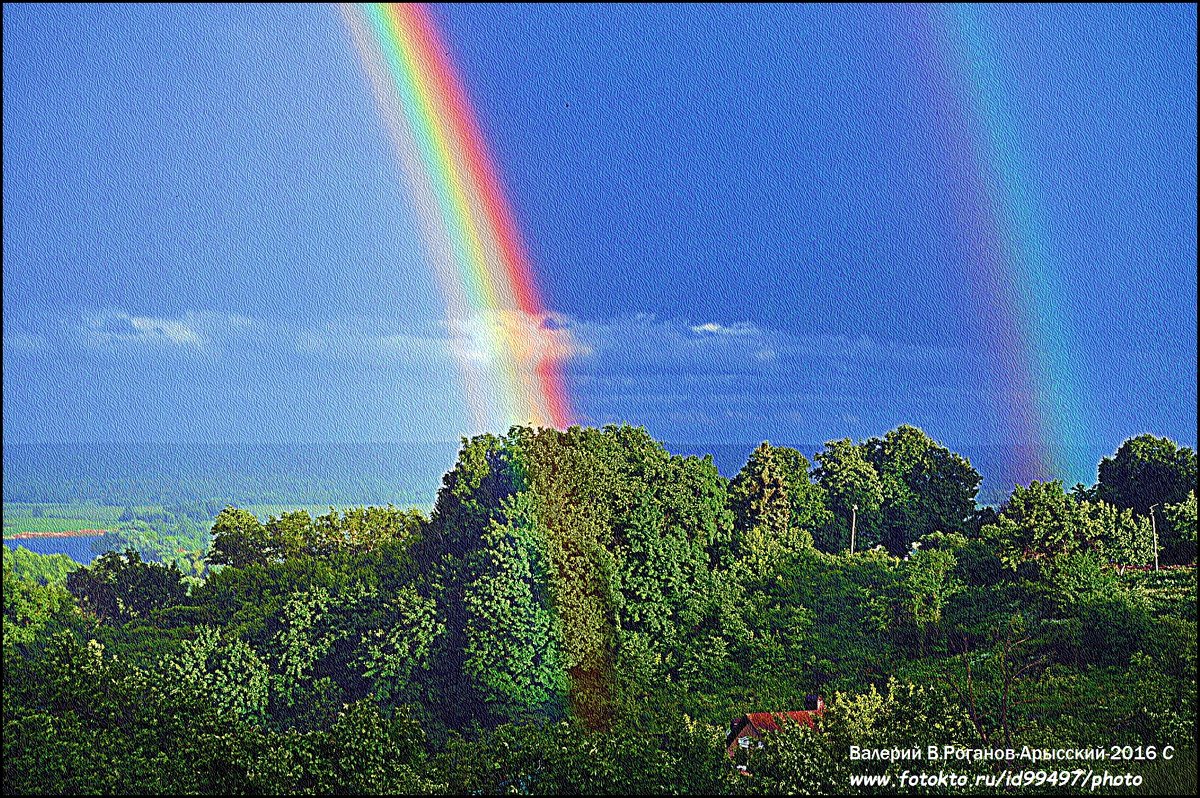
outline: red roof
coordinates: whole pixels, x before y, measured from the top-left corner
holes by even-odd
[[[768,712],[748,713],[746,716],[755,731],[761,733],[767,731],[778,731],[786,718],[790,718],[795,723],[815,728],[815,718],[822,714],[818,711],[790,711],[772,713]]]

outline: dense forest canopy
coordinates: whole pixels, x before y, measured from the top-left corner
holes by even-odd
[[[1195,791],[1196,574],[1196,554],[1196,452],[1148,435],[1131,439],[1100,464],[1098,484],[1067,489],[1056,481],[1018,486],[997,510],[976,505],[980,478],[970,462],[909,425],[865,441],[831,440],[814,457],[763,442],[731,480],[720,475],[710,458],[674,455],[639,427],[523,429],[465,440],[430,513],[393,506],[282,510],[265,518],[232,505],[217,512],[209,549],[189,567],[143,559],[136,546],[105,554],[86,567],[20,550],[4,552],[4,792],[80,792],[695,792],[704,793],[847,792],[853,772],[900,773],[904,762],[850,763],[849,746],[959,745],[971,748],[1173,746],[1173,759],[1120,763],[1151,790]],[[827,706],[814,729],[788,726],[738,757],[754,776],[738,775],[724,749],[731,717],[803,708],[816,693]],[[987,774],[1019,764],[999,760],[963,763],[960,772]]]

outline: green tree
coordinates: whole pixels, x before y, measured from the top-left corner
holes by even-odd
[[[478,578],[483,557],[484,535],[496,524],[503,526],[507,523],[503,510],[504,503],[520,489],[506,440],[493,435],[481,435],[463,442],[454,466],[443,478],[427,531],[413,548],[413,558],[421,579],[421,592],[436,601],[438,620],[445,624],[445,631],[431,653],[427,683],[434,700],[443,705],[442,719],[449,727],[461,727],[472,722],[494,722],[473,678],[465,667],[466,633],[469,618],[466,600],[467,587]]]
[[[1185,501],[1189,492],[1195,489],[1197,477],[1197,464],[1196,453],[1188,447],[1181,447],[1169,439],[1146,434],[1127,439],[1112,457],[1104,457],[1099,464],[1098,498],[1122,508],[1128,508],[1140,515],[1148,513],[1151,506],[1181,503]]]
[[[511,454],[508,458],[517,481],[536,498],[538,526],[542,529],[549,558],[550,591],[561,629],[563,664],[570,678],[570,710],[594,729],[606,728],[613,718],[613,669],[621,620],[618,604],[623,596],[614,581],[621,570],[619,540],[623,537],[631,552],[649,530],[661,535],[661,508],[643,493],[647,481],[656,480],[671,456],[641,428],[610,426],[598,431],[572,428],[566,431],[517,429],[510,432]],[[641,596],[633,606],[643,608],[662,601],[661,593]],[[636,569],[637,554],[627,563]]]
[[[316,785],[317,792],[330,793],[399,795],[430,793],[434,787],[425,776],[426,766],[425,736],[421,726],[416,720],[405,715],[385,717],[376,705],[367,701],[359,701],[345,706],[322,740],[322,766],[317,773],[326,777],[325,783]]]
[[[1196,561],[1197,553],[1197,506],[1196,493],[1193,489],[1184,500],[1174,504],[1166,504],[1163,509],[1163,517],[1165,521],[1163,538],[1160,544],[1165,550],[1163,559],[1169,563],[1187,563]]]
[[[864,456],[862,450],[849,439],[827,442],[815,458],[819,465],[814,474],[817,482],[826,492],[833,519],[814,537],[818,549],[828,552],[842,551],[849,548],[853,507],[857,506],[856,550],[864,550],[880,543],[879,528],[884,497],[880,477],[874,466]]]
[[[236,568],[244,568],[250,565],[267,563],[272,558],[272,545],[266,529],[256,516],[247,511],[227,505],[217,516],[212,527],[212,546],[208,560],[211,565],[225,565]]]
[[[507,524],[495,523],[486,538],[479,576],[466,586],[465,670],[493,710],[504,717],[515,718],[533,713],[558,715],[567,687],[561,644],[561,632],[548,589],[549,556],[543,539],[539,541],[531,495],[521,494],[509,500]]]
[[[806,533],[811,536],[828,524],[832,519],[825,490],[811,478],[812,465],[804,455],[794,448],[775,446],[773,450],[774,458],[782,471],[784,481],[787,488],[791,513],[791,525],[793,537],[802,536]]]
[[[135,618],[145,617],[152,612],[182,603],[187,593],[182,574],[173,563],[168,566],[143,562],[135,549],[129,549],[123,554],[108,552],[94,560],[91,566],[82,567],[68,574],[65,586],[79,601],[82,606],[101,620],[120,624]]]
[[[1094,528],[1088,537],[1098,537],[1103,556],[1110,562],[1122,565],[1144,565],[1154,560],[1154,541],[1151,520],[1147,517],[1137,517],[1128,509],[1122,509],[1101,500],[1095,503],[1085,503],[1091,524]]]
[[[735,519],[736,551],[740,559],[745,562],[757,573],[764,573],[773,567],[784,554],[809,548],[812,544],[811,531],[792,527],[789,488],[784,478],[784,467],[776,461],[775,452],[768,442],[763,442],[751,454],[746,464],[731,482],[728,489],[729,503]]]
[[[424,516],[417,509],[401,510],[392,505],[384,507],[372,506],[361,508],[354,508],[344,511],[340,527],[346,546],[357,551],[374,551],[387,544],[398,541],[410,541],[418,538],[425,523]]]
[[[908,425],[903,425],[879,437],[862,443],[864,458],[873,465],[879,475],[883,497],[880,521],[882,540],[889,550],[898,555],[906,553],[911,542],[934,532],[962,532],[976,508],[975,498],[982,478],[966,459],[934,441],[921,429]]]
[[[219,629],[202,626],[195,629],[196,637],[184,643],[179,651],[162,662],[159,667],[163,686],[168,693],[195,691],[203,694],[220,712],[253,719],[263,719],[268,699],[268,667],[250,646],[239,638],[225,638]]]
[[[482,436],[465,443],[454,469],[445,478],[429,526],[415,552],[447,630],[434,655],[430,681],[457,698],[452,711],[492,723],[503,716],[479,707],[523,707],[553,716],[557,712],[549,657],[557,648],[558,666],[567,676],[569,710],[595,730],[606,727],[615,718],[617,681],[637,681],[646,661],[656,661],[659,673],[679,667],[680,641],[688,634],[681,621],[713,566],[728,562],[733,521],[725,484],[709,458],[675,457],[641,428],[613,425],[602,429],[532,430],[515,426],[506,437]],[[616,673],[619,658],[632,669],[628,676]],[[550,628],[557,643],[548,645]]]
[[[957,559],[951,547],[931,546],[932,538],[926,538],[919,542],[901,568],[902,582],[903,608],[906,620],[914,626],[918,633],[921,653],[926,654],[930,631],[939,629],[943,614],[951,598],[965,589],[963,583],[955,574]]]
[[[73,616],[78,613],[73,597],[62,584],[54,582],[43,584],[38,575],[44,571],[39,567],[29,568],[24,574],[16,568],[21,558],[10,549],[3,547],[3,618],[2,641],[6,667],[18,645],[31,644],[46,636],[49,630],[69,624]]]
[[[313,521],[307,510],[301,510],[286,512],[277,517],[270,517],[264,528],[266,541],[265,561],[278,561],[296,557],[305,552],[313,536]],[[248,523],[243,517],[243,522]]]
[[[984,527],[980,534],[996,543],[1002,561],[1013,570],[1022,562],[1036,562],[1044,566],[1052,566],[1054,558],[1081,550],[1096,549],[1099,545],[1099,531],[1088,516],[1088,505],[1077,502],[1065,493],[1061,481],[1034,482],[1027,487],[1017,486],[1001,510],[995,523]]]
[[[81,566],[66,554],[41,555],[18,545],[14,550],[4,545],[2,557],[18,579],[31,580],[43,585],[64,585],[67,575]]]
[[[768,442],[763,442],[751,454],[746,464],[731,482],[728,489],[730,505],[738,528],[745,530],[760,528],[764,530],[773,538],[783,540],[790,527],[790,501],[781,466],[776,462],[774,450]]]
[[[364,676],[371,682],[374,695],[382,704],[393,704],[399,699],[407,696],[416,670],[427,670],[430,655],[437,637],[444,632],[444,625],[437,620],[435,601],[420,595],[412,588],[404,588],[386,602],[383,616],[378,624],[362,632],[357,664],[362,667]]]

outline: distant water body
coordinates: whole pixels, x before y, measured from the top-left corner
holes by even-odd
[[[14,549],[21,547],[38,554],[48,555],[53,554],[66,554],[80,564],[89,564],[96,555],[92,549],[92,544],[99,541],[103,535],[87,535],[85,536],[50,536],[13,539],[5,538],[3,542],[6,547]]]
[[[332,505],[393,503],[431,507],[442,477],[455,463],[459,443],[411,443],[269,444],[15,444],[3,443],[3,490],[5,502],[88,502],[114,505],[182,503],[214,499],[235,504]],[[1029,482],[1020,473],[1021,453],[1004,446],[951,446],[970,460],[984,478],[979,497],[980,504],[997,504],[1019,483]],[[740,469],[757,443],[712,444],[667,442],[666,447],[675,454],[712,455],[719,472],[730,478]],[[1092,484],[1098,459],[1116,449],[1116,444],[1078,452],[1080,480]],[[811,458],[820,444],[790,444]],[[1068,487],[1074,483],[1070,475],[1063,475]]]
[[[431,505],[442,475],[454,464],[458,443],[258,444],[167,444],[159,443],[47,444],[15,444],[4,442],[3,489],[5,502],[87,502],[116,505],[145,504],[174,504],[215,499],[235,504],[376,504]]]

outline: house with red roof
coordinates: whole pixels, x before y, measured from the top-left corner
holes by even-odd
[[[806,698],[806,709],[797,711],[747,713],[732,720],[726,740],[727,755],[734,760],[738,751],[761,747],[763,736],[770,732],[778,731],[789,722],[815,729],[816,719],[824,714],[825,704],[821,696],[811,695]]]

